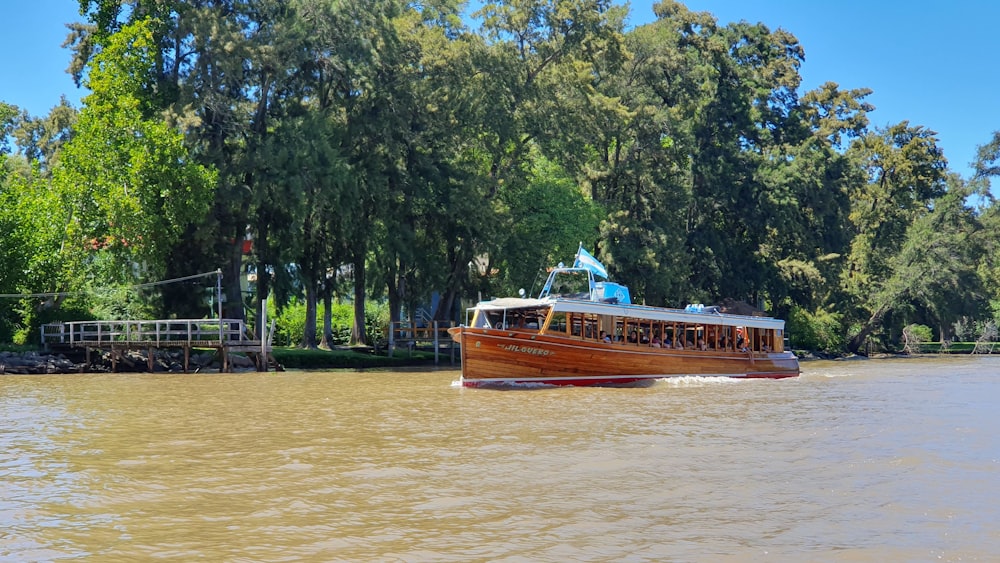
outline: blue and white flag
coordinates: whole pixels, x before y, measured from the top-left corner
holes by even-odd
[[[575,268],[584,268],[589,270],[596,275],[606,279],[608,278],[608,273],[604,265],[581,246],[578,251],[574,265]]]

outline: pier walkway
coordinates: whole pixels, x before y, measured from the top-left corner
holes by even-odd
[[[271,338],[264,341],[257,339],[248,331],[244,321],[237,319],[188,319],[169,319],[165,320],[134,320],[80,321],[46,324],[41,327],[41,341],[46,350],[84,349],[89,366],[91,351],[110,352],[113,368],[117,370],[117,363],[127,351],[147,351],[149,370],[153,372],[155,351],[165,349],[182,349],[184,353],[183,366],[186,374],[189,370],[191,349],[215,349],[221,358],[221,372],[232,372],[231,354],[235,352],[244,353],[253,360],[259,371],[266,371],[273,360],[271,353]]]

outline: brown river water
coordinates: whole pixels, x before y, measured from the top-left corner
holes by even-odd
[[[692,379],[661,381],[645,388],[462,389],[456,371],[346,371],[185,375],[109,374],[0,377],[0,561],[874,561],[1000,561],[1000,357],[966,357],[804,363],[801,378],[777,381]]]

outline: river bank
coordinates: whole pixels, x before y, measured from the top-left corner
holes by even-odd
[[[75,354],[50,353],[36,350],[19,350],[15,351],[0,351],[0,374],[48,374],[122,372],[149,373],[146,351],[128,351],[118,358],[116,369],[108,352],[93,352],[90,365],[86,363],[83,352]],[[298,369],[357,369],[418,366],[433,364],[434,358],[433,353],[419,351],[409,352],[397,352],[392,358],[372,353],[370,349],[352,349],[348,348],[333,350],[282,347],[271,350],[274,357],[281,368]],[[183,353],[178,350],[160,350],[154,352],[153,372],[183,373]],[[189,372],[193,373],[218,371],[222,367],[214,349],[191,354]],[[234,354],[229,357],[235,371],[251,371],[255,369],[253,361],[241,354]],[[441,363],[447,365],[449,360],[448,356],[441,356]]]
[[[54,374],[77,373],[100,373],[116,371],[110,354],[93,352],[89,365],[81,354],[70,356],[59,353],[49,353],[33,351],[9,352],[0,352],[0,374]],[[121,354],[117,359],[117,372],[149,372],[147,354],[143,352],[128,351]],[[154,354],[154,372],[183,372],[183,352],[160,351]],[[219,363],[212,352],[192,354],[190,359],[189,372],[197,372],[214,369],[219,370]],[[236,370],[254,369],[253,361],[241,356],[234,356],[231,360]]]

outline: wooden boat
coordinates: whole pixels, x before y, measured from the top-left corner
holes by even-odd
[[[607,274],[602,265],[587,254],[582,262],[579,254],[574,266],[553,268],[538,298],[516,297],[483,301],[468,310],[469,322],[448,331],[461,348],[462,385],[468,387],[542,385],[610,386],[639,384],[657,379],[684,376],[716,376],[740,378],[782,378],[799,376],[798,358],[784,347],[784,321],[775,318],[726,314],[713,307],[690,305],[681,310],[632,304],[627,287],[606,281],[595,282],[594,275]],[[572,291],[573,285],[560,282],[566,276],[586,281],[585,291]]]

